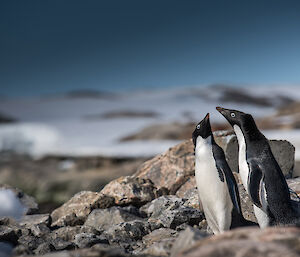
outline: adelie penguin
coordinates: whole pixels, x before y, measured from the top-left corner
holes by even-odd
[[[260,226],[263,227],[277,225],[300,224],[300,219],[299,215],[292,205],[289,189],[283,174],[278,164],[273,155],[267,139],[258,129],[252,116],[249,114],[234,110],[217,107],[216,109],[223,115],[232,126],[237,136],[239,147],[239,171],[244,186],[251,199],[254,204],[254,211]]]
[[[238,189],[235,179],[231,170],[226,161],[224,153],[221,147],[218,146],[215,141],[212,133],[209,118],[209,114],[207,114],[203,120],[197,125],[192,135],[193,142],[195,147],[195,176],[200,200],[202,204],[206,219],[209,226],[216,235],[230,229],[241,226],[247,226],[256,225],[258,224],[245,220],[242,214]]]

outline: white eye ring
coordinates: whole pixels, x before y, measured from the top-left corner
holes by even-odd
[[[200,129],[200,124],[198,124],[196,128],[199,129]]]
[[[233,117],[235,117],[235,113],[231,113],[231,117],[235,118]]]

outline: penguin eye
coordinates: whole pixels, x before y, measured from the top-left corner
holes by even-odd
[[[235,118],[234,117],[236,116],[235,113],[231,113],[231,117]]]
[[[198,124],[196,128],[199,129],[200,129],[200,124]]]

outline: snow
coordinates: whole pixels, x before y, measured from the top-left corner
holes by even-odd
[[[137,156],[150,156],[164,151],[178,142],[165,140],[157,141],[143,141],[119,142],[120,138],[133,134],[150,125],[163,123],[178,122],[199,121],[210,111],[211,122],[225,122],[224,118],[215,110],[216,106],[237,109],[253,114],[255,118],[267,116],[274,113],[275,109],[271,107],[266,108],[250,105],[223,103],[217,100],[221,92],[210,88],[191,88],[180,89],[175,89],[148,91],[142,91],[119,94],[114,98],[100,99],[53,97],[18,99],[10,99],[0,102],[0,110],[5,114],[16,118],[20,121],[11,125],[0,125],[0,150],[11,150],[21,153],[27,153],[37,158],[48,154],[59,155],[78,155]],[[251,88],[247,91],[254,95],[266,96],[282,94],[300,100],[300,93],[297,87],[275,88],[265,87]],[[100,116],[108,112],[128,111],[126,110],[143,112],[147,111],[156,112],[157,116],[149,118],[132,118],[128,117],[120,118],[106,119]],[[286,136],[290,141],[295,143],[299,146],[298,139],[300,134],[296,131],[291,133],[270,133],[271,136]]]
[[[26,210],[26,209],[21,203],[12,190],[8,189],[0,189],[0,218],[5,217],[11,217],[17,220],[21,218],[22,217]]]

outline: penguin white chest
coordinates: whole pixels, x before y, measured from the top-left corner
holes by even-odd
[[[233,207],[228,190],[226,182],[221,182],[219,175],[215,162],[212,151],[211,138],[205,140],[198,136],[195,152],[195,175],[199,197],[201,201],[208,224],[212,229],[214,233],[219,233],[229,229],[231,224],[231,212]]]
[[[233,127],[237,137],[239,146],[239,171],[243,185],[247,193],[248,193],[248,180],[249,168],[246,159],[246,144],[244,136],[239,126],[235,125]],[[267,227],[269,223],[269,218],[267,214],[262,210],[253,204],[254,209],[254,213],[261,228]]]
[[[239,155],[238,159],[239,165],[239,171],[242,182],[245,189],[248,193],[247,185],[249,170],[249,168],[246,159],[246,144],[244,136],[242,131],[239,126],[235,125],[233,127],[238,140],[239,150]]]

